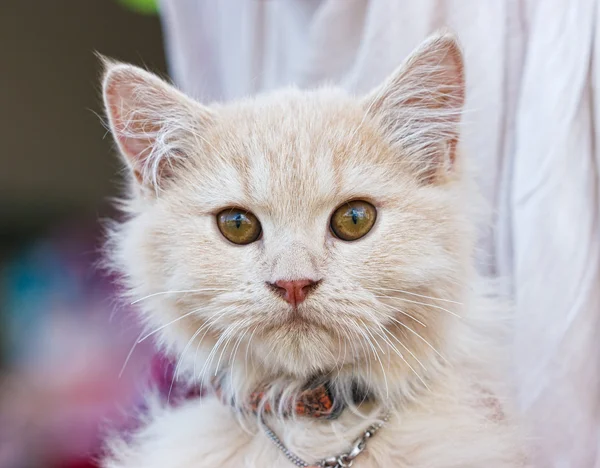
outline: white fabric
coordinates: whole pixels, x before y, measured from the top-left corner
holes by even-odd
[[[162,12],[171,71],[177,85],[204,101],[227,100],[292,83],[308,87],[331,80],[359,93],[367,90],[398,65],[414,46],[439,27],[448,26],[458,34],[466,54],[468,94],[464,141],[468,157],[474,158],[480,170],[480,184],[496,215],[493,230],[483,241],[482,266],[510,278],[516,306],[517,331],[514,346],[514,367],[519,386],[520,403],[534,430],[537,467],[600,468],[600,347],[595,339],[600,329],[600,281],[599,124],[600,98],[596,87],[600,82],[598,0],[270,0],[162,0]]]

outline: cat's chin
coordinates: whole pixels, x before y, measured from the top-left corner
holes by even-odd
[[[306,319],[295,318],[264,329],[261,333],[259,339],[254,341],[254,351],[257,357],[267,368],[296,376],[306,376],[319,372],[323,372],[339,366],[345,357],[342,349],[338,349],[340,341],[333,332],[322,325]]]

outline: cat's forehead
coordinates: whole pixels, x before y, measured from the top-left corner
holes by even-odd
[[[363,110],[357,102],[347,96],[322,93],[298,93],[290,91],[223,109],[216,150],[225,153],[220,156],[231,165],[223,181],[225,192],[236,193],[250,203],[271,210],[298,210],[325,207],[344,197],[366,195],[373,190],[379,175],[383,174],[385,163],[381,160],[385,147],[365,123]]]

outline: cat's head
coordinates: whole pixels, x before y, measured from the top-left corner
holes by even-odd
[[[401,387],[410,380],[421,381],[443,351],[470,263],[472,231],[463,206],[464,183],[457,150],[460,118],[464,100],[464,73],[461,53],[453,37],[442,34],[427,41],[377,89],[359,98],[338,89],[324,88],[311,91],[287,89],[233,103],[206,106],[196,102],[152,74],[127,64],[107,63],[103,86],[109,125],[132,177],[126,209],[130,217],[113,232],[110,255],[142,311],[149,332],[178,356],[188,372],[212,376],[217,366],[252,366],[250,372],[262,378],[285,375],[300,379],[332,371],[369,380],[376,389]]]

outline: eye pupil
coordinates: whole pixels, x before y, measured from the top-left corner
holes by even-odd
[[[356,225],[358,222],[358,218],[359,218],[357,210],[354,208],[352,208],[352,215],[351,213],[353,223]]]
[[[237,228],[239,229],[241,227],[243,216],[239,213],[234,216],[234,220]]]

